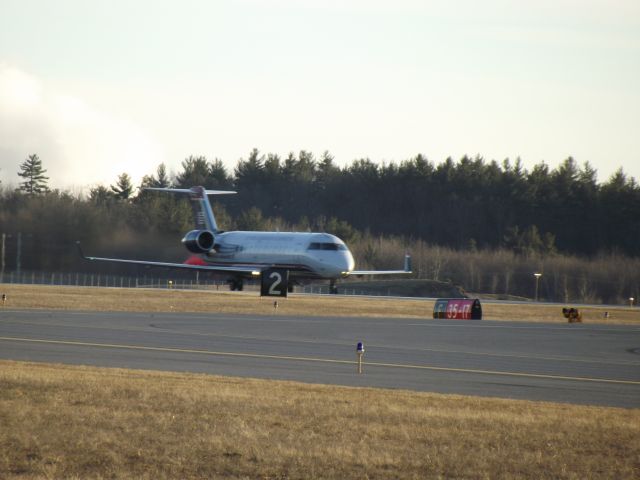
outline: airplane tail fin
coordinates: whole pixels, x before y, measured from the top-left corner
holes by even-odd
[[[193,212],[195,227],[199,230],[208,230],[215,233],[219,231],[217,223],[207,195],[212,195],[235,194],[235,191],[211,190],[206,190],[204,187],[196,186],[189,189],[159,188],[153,187],[144,188],[145,190],[160,191],[175,193],[185,193],[189,195]]]

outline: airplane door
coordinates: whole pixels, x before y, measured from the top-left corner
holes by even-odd
[[[268,269],[262,272],[261,277],[261,296],[272,296],[287,297],[288,287],[288,281],[289,271],[285,269],[278,269],[274,268],[272,269]]]

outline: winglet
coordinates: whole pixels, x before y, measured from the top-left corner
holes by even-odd
[[[78,249],[80,255],[83,259],[87,260],[88,259],[84,254],[81,245],[80,241],[76,241],[76,245]]]
[[[411,256],[408,252],[405,254],[404,265],[404,271],[407,273],[412,273],[412,260]]]

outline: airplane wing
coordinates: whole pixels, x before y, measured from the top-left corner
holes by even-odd
[[[404,260],[404,270],[354,270],[349,273],[349,275],[387,275],[408,274],[412,274],[411,261],[411,256],[407,253]]]
[[[263,268],[249,265],[220,266],[206,265],[199,265],[179,263],[162,262],[109,258],[86,256],[82,250],[80,243],[76,242],[79,251],[82,258],[89,261],[101,261],[115,263],[131,264],[156,267],[160,267],[181,269],[214,272],[231,272],[248,274],[254,276],[259,276]]]
[[[409,274],[413,272],[410,270],[354,270],[349,273],[349,275],[386,275]]]

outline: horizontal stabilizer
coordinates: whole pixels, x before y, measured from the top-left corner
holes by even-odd
[[[182,193],[189,194],[194,193],[192,189],[163,188],[159,187],[146,187],[142,190],[160,191],[174,193]],[[214,190],[204,190],[204,194],[213,195],[236,194],[236,191]]]

